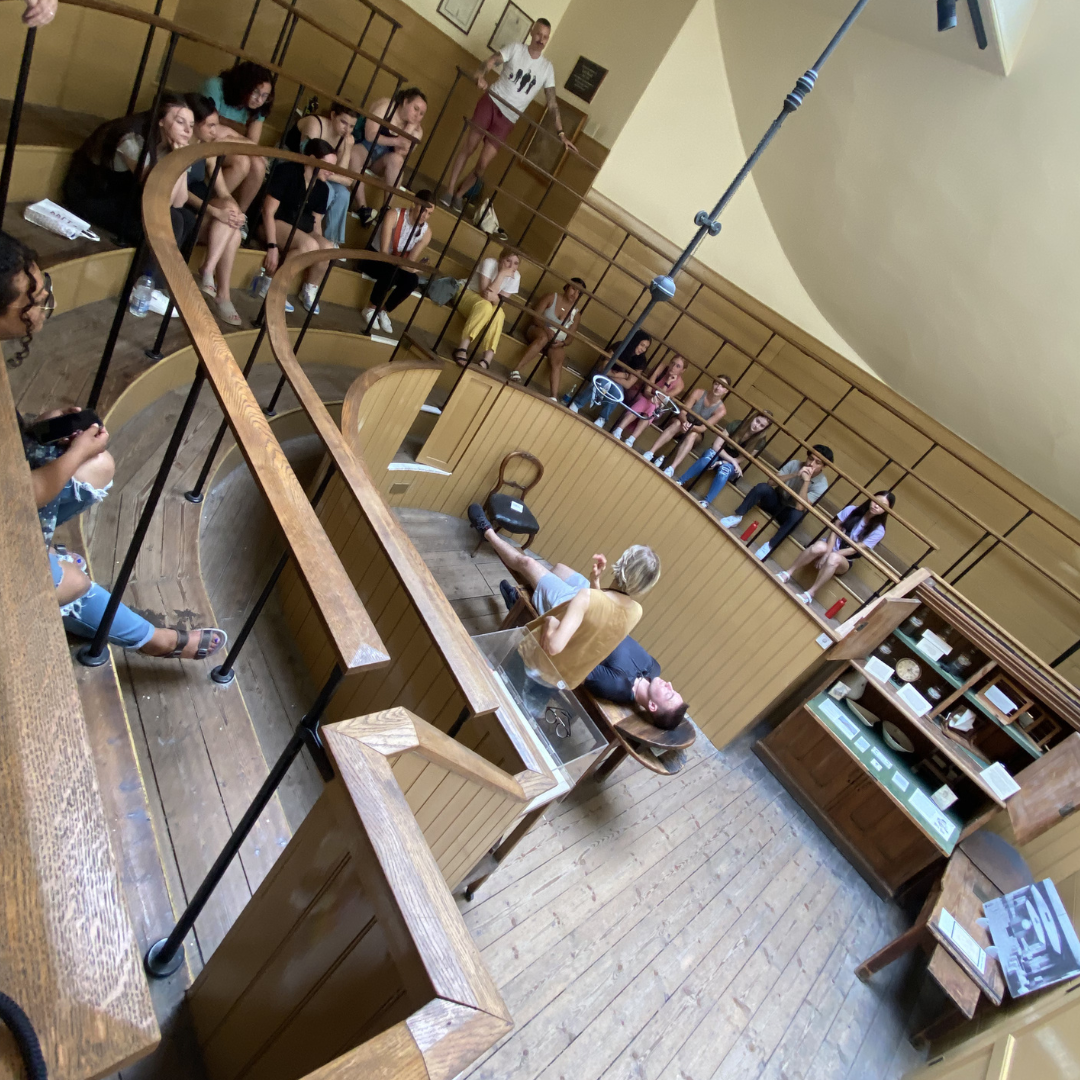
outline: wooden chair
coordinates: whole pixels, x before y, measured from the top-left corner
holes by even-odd
[[[530,490],[535,487],[544,474],[544,466],[534,455],[518,450],[506,455],[500,465],[497,485],[488,493],[482,504],[484,510],[496,532],[504,530],[512,534],[527,534],[525,549],[531,545],[540,527],[534,515],[525,503],[525,498]],[[529,483],[523,485],[520,481],[506,479],[507,465],[515,458],[521,458],[535,467],[535,475]],[[517,498],[502,491],[503,486],[517,489]],[[483,542],[482,536],[474,552],[474,557]]]

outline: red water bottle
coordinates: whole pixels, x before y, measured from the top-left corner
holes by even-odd
[[[830,620],[833,619],[846,603],[846,598],[841,598],[828,609],[825,614],[825,618]]]
[[[741,541],[745,542],[750,539],[759,527],[759,522],[755,520],[744,532],[741,536]]]

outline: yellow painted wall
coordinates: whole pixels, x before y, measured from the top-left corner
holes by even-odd
[[[695,233],[693,218],[698,209],[711,209],[746,158],[722,58],[714,0],[698,0],[620,133],[595,183],[595,189],[675,243],[686,244]],[[722,218],[723,229],[719,237],[706,239],[696,254],[700,260],[849,359],[866,366],[820,312],[788,260],[766,212],[752,175],[743,185]]]
[[[824,317],[889,385],[1066,509],[1080,512],[1080,426],[1075,421],[1080,392],[1080,369],[1077,365],[1080,205],[1074,189],[1080,158],[1076,127],[1075,45],[1080,38],[1080,6],[1072,0],[1043,0],[1035,7],[1008,77],[985,70],[963,21],[946,55],[940,49],[931,4],[888,5],[922,18],[898,38],[873,21],[855,28],[830,60],[809,100],[785,128],[755,172],[765,209],[791,264]],[[725,62],[742,137],[756,140],[792,84],[839,24],[838,4],[820,0],[715,0]]]

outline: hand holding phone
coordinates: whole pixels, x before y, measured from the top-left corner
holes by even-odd
[[[37,420],[30,428],[30,433],[40,444],[54,444],[70,438],[95,425],[100,426],[101,422],[96,413],[88,408],[75,411],[70,411]]]

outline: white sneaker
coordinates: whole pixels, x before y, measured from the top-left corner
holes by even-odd
[[[311,311],[317,291],[316,285],[312,283],[305,283],[301,288],[299,297],[305,309]],[[319,306],[315,305],[314,315],[319,315]]]
[[[375,308],[370,306],[362,311],[362,318],[365,331],[370,323],[372,330],[378,329],[379,325],[378,321],[372,322],[372,320],[375,315]]]
[[[571,403],[569,406],[570,411],[574,413],[578,413],[580,411],[580,407],[576,404]]]
[[[613,436],[621,441],[622,435],[622,427],[618,427],[612,431]]]
[[[632,447],[636,440],[636,436],[631,436],[626,439],[625,445],[628,447]]]
[[[702,508],[709,509],[710,503],[706,500],[699,500],[699,504]]]
[[[293,313],[295,309],[293,304],[289,300],[286,296],[284,304],[284,311],[287,313]]]
[[[599,428],[603,428],[605,426],[605,422],[602,417],[598,417],[593,424]]]
[[[669,466],[663,470],[663,474],[667,477],[674,478],[674,470],[673,466]]]
[[[743,517],[736,515],[730,515],[721,519],[720,523],[722,527],[729,529],[736,527],[741,523]]]
[[[153,314],[164,315],[170,303],[170,298],[167,294],[160,290],[154,289],[151,294],[149,309]],[[171,317],[175,318],[179,316],[179,312],[174,305]]]
[[[644,461],[649,462],[653,462],[653,452],[650,450],[645,452],[642,456]]]
[[[771,542],[766,542],[755,552],[755,556],[759,561],[763,561],[769,554],[771,550]]]
[[[385,310],[381,310],[378,315],[378,321],[381,328],[386,334],[392,334],[394,330],[392,322],[388,314]]]

